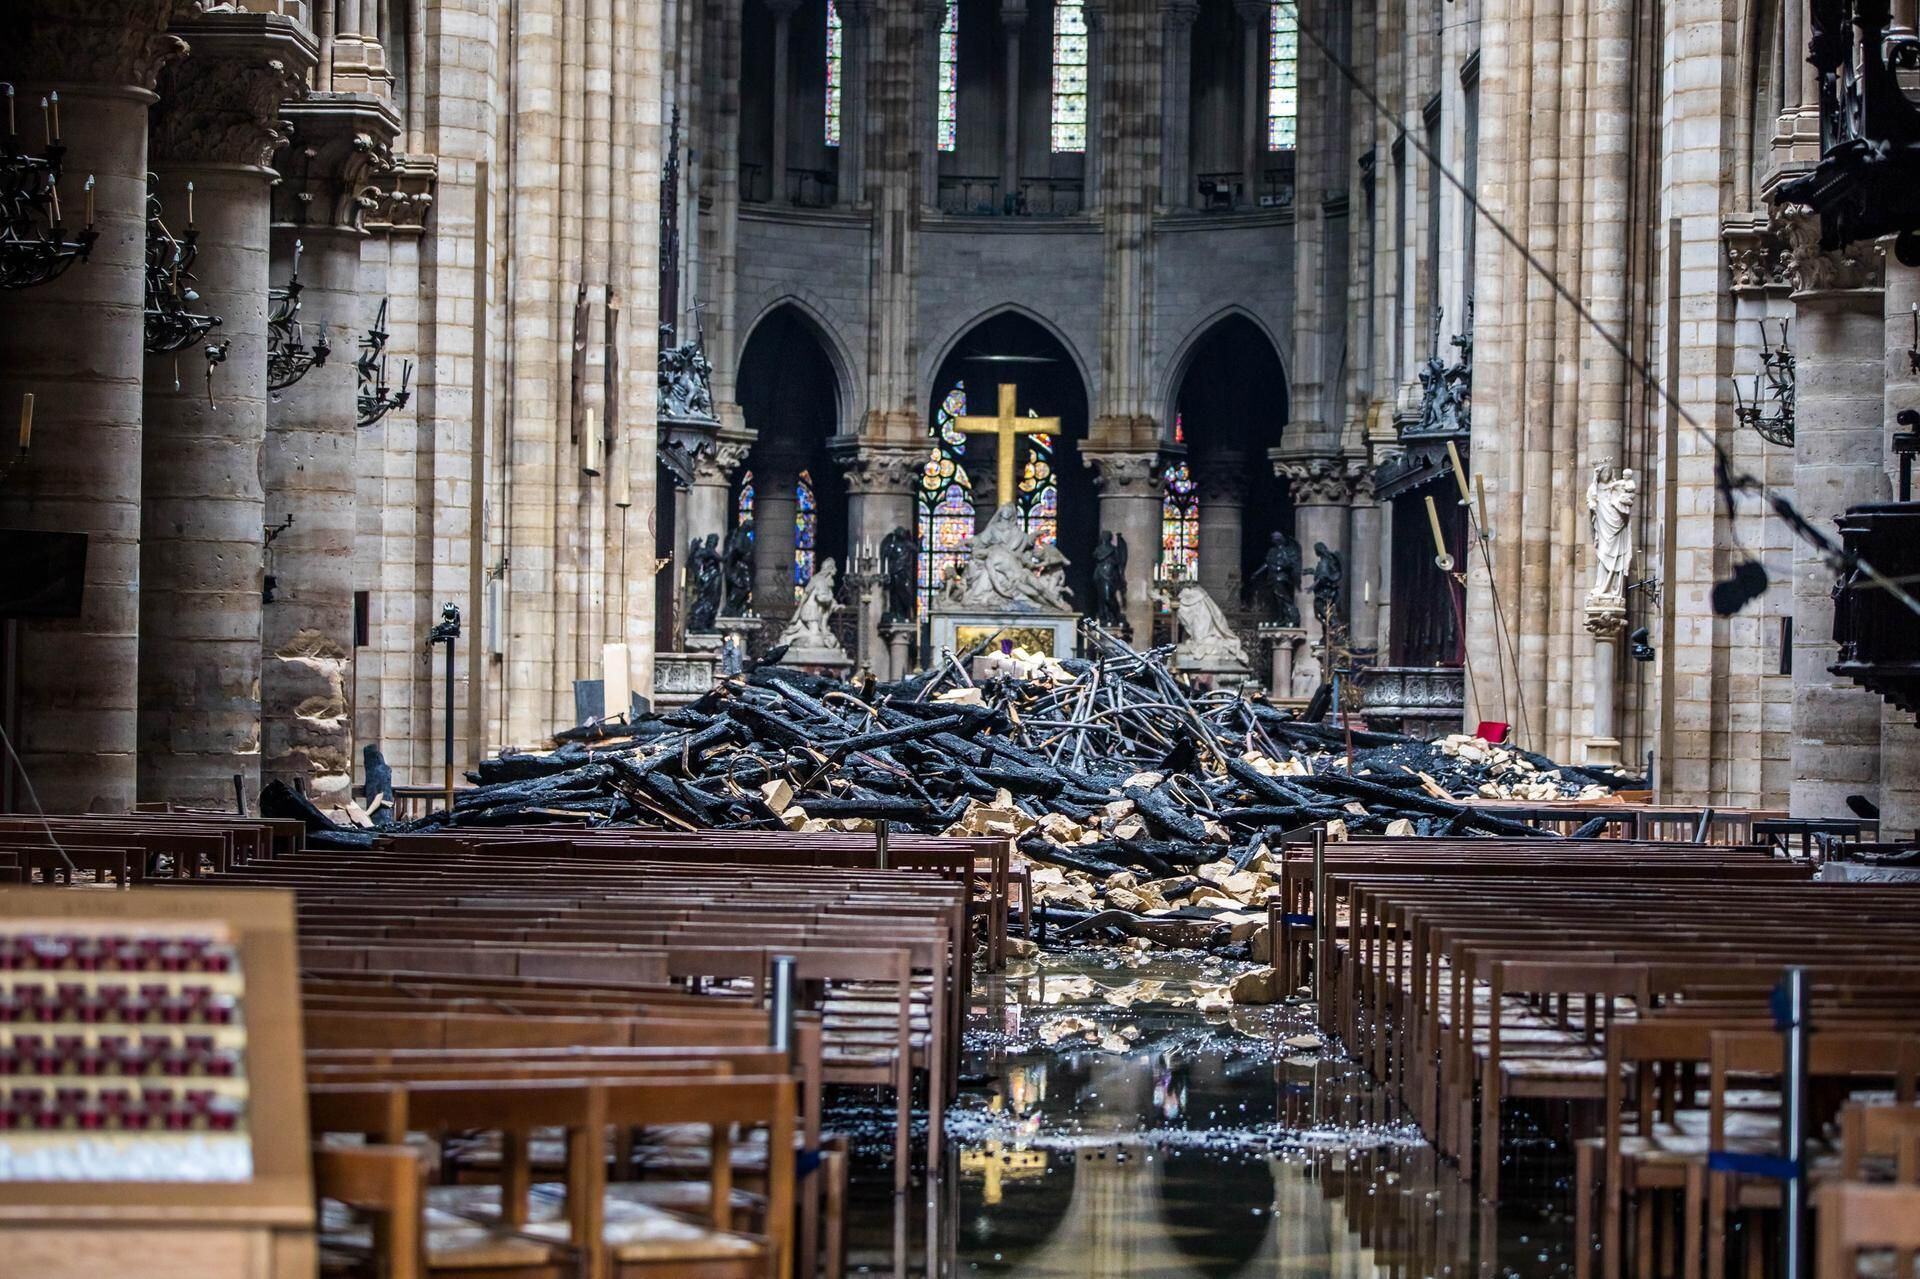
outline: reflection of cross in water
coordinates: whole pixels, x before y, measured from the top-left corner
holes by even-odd
[[[1018,436],[1057,433],[1062,425],[1059,418],[1017,417],[1017,385],[999,384],[998,417],[962,416],[954,420],[954,427],[963,434],[996,436],[998,444],[996,500],[1003,504],[1015,500],[1015,456]]]

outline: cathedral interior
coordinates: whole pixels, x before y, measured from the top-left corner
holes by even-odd
[[[1199,819],[1142,818],[1165,850],[1221,837],[1236,776],[1271,822],[1276,892],[1285,891],[1283,825],[1373,836],[1369,805],[1422,800],[1386,834],[1500,835],[1412,754],[1361,779],[1360,748],[1517,753],[1638,804],[1632,839],[1740,847],[1920,832],[1920,51],[1914,0],[15,0],[0,7],[0,411],[19,414],[18,451],[0,456],[0,865],[42,830],[62,865],[21,852],[20,882],[124,887],[163,864],[182,881],[200,853],[132,840],[134,861],[77,864],[55,830],[81,820],[218,814],[302,822],[344,848],[405,817],[405,843],[455,826],[456,787],[527,784],[514,761],[693,731],[683,778],[664,784],[599,763],[648,825],[857,830],[888,870],[889,812],[865,791],[944,679],[966,700],[1030,648],[1195,698],[1113,802],[1197,768]],[[1243,1033],[1354,1055],[1303,1066],[1285,1046],[1252,1066],[1258,1123],[1332,1126],[1356,1153],[1262,1151],[1242,1184],[1181,1143],[1154,1145],[1204,1097],[1230,1110],[1249,1062],[1229,1050],[1167,1048],[1101,1065],[1053,1049],[958,1048],[944,1081],[995,1080],[993,1115],[1036,1113],[1049,1088],[1092,1132],[1119,1127],[1149,1182],[1070,1145],[956,1137],[923,1202],[862,1179],[888,1114],[827,1115],[855,1132],[844,1236],[804,1213],[789,1243],[739,1272],[1644,1275],[1714,1263],[1690,1216],[1696,1182],[1596,1253],[1578,1231],[1604,1228],[1558,1205],[1529,1244],[1529,1218],[1486,1189],[1502,1161],[1498,1013],[1492,1059],[1449,1059],[1453,1022],[1357,1040],[1377,957],[1359,938],[1359,895],[1220,925],[1236,959],[1281,966],[1287,930],[1307,932],[1316,1014],[1287,1004]],[[310,887],[207,854],[232,885],[298,892],[299,948],[274,961],[305,994],[310,1073],[327,1004],[381,952],[314,940],[328,910],[376,909],[344,885],[403,873],[359,861]],[[949,996],[955,1040],[1027,1030],[1098,971],[1047,947]],[[1015,804],[1030,747],[954,756],[984,815],[930,833],[1015,837],[1012,870],[1035,868]],[[162,1212],[153,1275],[333,1273],[325,1245],[269,1257],[169,1237]],[[737,1259],[587,1249],[551,1274],[733,1274]],[[1313,722],[1331,755],[1279,774],[1255,762],[1267,724]],[[739,800],[783,784],[766,741],[834,789],[788,822],[791,790],[752,821]],[[1507,1081],[1541,1132],[1620,1099]],[[0,1235],[54,1235],[6,1193],[31,1162],[0,1122]],[[1573,1184],[1574,1144],[1504,1156],[1504,1176],[1537,1190]],[[551,1272],[492,1253],[352,1273],[532,1276]],[[1105,833],[1081,777],[1054,780],[1086,846],[1146,847]],[[1049,886],[1030,878],[993,921],[1048,937]],[[1747,1274],[1772,1278],[1772,1199],[1744,1220]],[[1663,1006],[1646,987],[1529,987],[1566,1028],[1569,990]],[[50,1246],[0,1275],[114,1274]],[[723,788],[693,767],[714,740],[739,750]],[[1303,798],[1301,774],[1355,773],[1336,802]],[[788,722],[727,700],[782,684]],[[459,971],[475,981],[540,976],[526,960]],[[1558,833],[1604,842],[1606,812],[1569,817]],[[440,1011],[514,997],[447,984]],[[1434,1096],[1395,1096],[1437,1054]],[[896,1054],[932,1070],[934,1029]],[[1378,1222],[1356,1224],[1353,1196],[1381,1194]]]

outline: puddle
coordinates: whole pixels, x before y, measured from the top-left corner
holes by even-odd
[[[947,1173],[930,1205],[919,1188],[896,1206],[884,1167],[858,1159],[849,1272],[905,1275],[1194,1276],[1278,1275],[1346,1279],[1486,1276],[1490,1279],[1557,1279],[1571,1272],[1568,1228],[1552,1202],[1485,1208],[1356,1067],[1319,1042],[1305,1011],[1284,1007],[1218,1009],[1205,997],[1243,968],[1196,954],[1144,957],[1125,952],[1086,951],[1017,964],[975,989],[963,1070],[968,1087],[948,1117]],[[887,1140],[884,1125],[848,1110],[829,1119],[864,1149]]]

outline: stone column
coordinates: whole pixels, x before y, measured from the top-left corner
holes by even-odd
[[[696,454],[693,485],[680,500],[679,536],[674,550],[680,554],[693,540],[702,540],[710,534],[717,535],[723,548],[734,523],[730,499],[733,481],[747,457],[751,442],[722,438],[711,447]]]
[[[1302,549],[1303,573],[1296,600],[1310,643],[1318,653],[1324,641],[1314,612],[1312,571],[1317,561],[1316,542],[1342,554],[1348,574],[1354,573],[1354,558],[1347,545],[1348,504],[1353,490],[1344,463],[1338,458],[1275,460],[1275,474],[1289,482],[1295,505],[1295,536]]]
[[[1819,250],[1817,221],[1809,211],[1794,209],[1784,219],[1797,277],[1793,331],[1799,370],[1794,477],[1796,506],[1814,526],[1827,531],[1848,507],[1889,499],[1889,486],[1883,458],[1884,367],[1883,270],[1879,245],[1858,245],[1837,254]],[[1791,805],[1793,816],[1816,817],[1846,815],[1845,796],[1862,793],[1877,803],[1880,783],[1880,700],[1874,694],[1828,671],[1838,654],[1833,639],[1832,572],[1815,549],[1797,537],[1793,544],[1794,582],[1793,719]]]
[[[1258,206],[1262,155],[1265,150],[1264,124],[1265,118],[1262,72],[1265,65],[1265,44],[1270,22],[1271,0],[1236,0],[1235,7],[1242,24],[1243,57],[1242,148],[1242,169],[1244,177],[1243,202],[1249,206]]]
[[[1128,553],[1125,618],[1135,647],[1143,649],[1151,645],[1154,612],[1153,579],[1159,558],[1163,484],[1158,453],[1095,453],[1083,452],[1096,474],[1096,484],[1100,493],[1100,528],[1103,533],[1110,530],[1127,541]]]
[[[754,608],[761,616],[782,621],[792,614],[794,605],[794,563],[799,461],[758,456],[753,459],[754,489]]]
[[[1889,703],[1882,704],[1882,766],[1881,827],[1883,838],[1904,837],[1920,828],[1920,727],[1914,715]],[[1885,304],[1886,325],[1886,389],[1883,413],[1885,426],[1889,433],[1905,429],[1898,425],[1897,413],[1920,402],[1920,374],[1913,370],[1908,353],[1915,340],[1912,306],[1920,302],[1920,270],[1888,263]],[[1889,442],[1883,457],[1888,467],[1890,488],[1897,499],[1898,465]],[[1901,7],[1910,22],[1911,4]]]
[[[798,8],[799,0],[762,0],[774,21],[773,60],[773,76],[770,172],[770,202],[781,205],[789,201],[787,183],[791,18]]]
[[[1218,604],[1228,607],[1239,586],[1242,571],[1243,515],[1249,489],[1248,458],[1238,451],[1205,454],[1192,465],[1196,480],[1199,524],[1199,581]]]
[[[1164,66],[1163,71],[1161,204],[1173,208],[1190,207],[1192,200],[1189,152],[1191,60],[1191,33],[1198,11],[1198,0],[1162,0]]]
[[[16,86],[20,133],[31,147],[40,143],[39,99],[53,89],[60,93],[62,138],[69,148],[61,188],[70,229],[86,176],[93,175],[96,241],[87,262],[73,264],[59,279],[30,289],[0,292],[0,409],[15,415],[26,392],[36,396],[31,456],[0,483],[0,526],[88,535],[82,611],[76,619],[21,621],[13,660],[21,713],[7,729],[40,802],[49,811],[124,810],[135,800],[145,217],[149,111],[158,70],[185,50],[183,41],[160,30],[170,7],[139,0],[97,0],[39,7],[0,42],[0,77]]]
[[[294,520],[272,543],[269,566],[277,580],[274,600],[264,606],[262,682],[264,777],[292,782],[299,777],[318,802],[345,802],[353,780],[352,722],[349,710],[353,656],[357,379],[354,362],[358,340],[377,317],[378,300],[360,292],[361,221],[373,169],[388,167],[398,121],[384,101],[361,94],[317,94],[284,110],[295,137],[274,211],[272,283],[283,287],[292,276],[295,250],[299,245],[300,317],[309,346],[324,328],[334,349],[327,361],[281,392],[269,407],[265,462],[265,523],[270,527]]]
[[[903,527],[911,533],[916,529],[915,494],[927,453],[923,450],[848,441],[832,449],[836,459],[843,468],[848,486],[848,547],[856,549],[869,543],[876,548],[894,527]]]
[[[1349,510],[1350,552],[1348,563],[1348,615],[1351,620],[1351,645],[1358,652],[1377,653],[1379,648],[1380,585],[1385,576],[1381,563],[1383,528],[1382,507],[1373,496],[1370,474],[1365,468],[1356,466],[1349,472],[1354,486]]]
[[[997,490],[997,465],[989,437],[971,437],[969,451],[962,460],[962,466],[968,475],[970,493],[974,506],[976,531],[983,529],[999,508],[999,496]]]
[[[334,0],[334,33],[331,48],[331,88],[336,91],[391,95],[393,76],[387,65],[379,29],[379,0]]]
[[[199,253],[193,268],[199,310],[223,321],[204,341],[147,360],[144,402],[138,736],[138,798],[226,809],[234,805],[233,776],[240,775],[249,811],[256,811],[261,762],[262,490],[260,468],[266,428],[267,299],[272,159],[286,139],[278,114],[285,99],[305,94],[304,71],[317,60],[317,47],[308,31],[280,15],[212,14],[173,29],[191,41],[193,54],[164,72],[152,121],[150,156],[164,217],[176,235],[187,228],[187,183],[192,182]],[[226,360],[208,376],[203,349],[208,341],[227,344]]]
[[[1082,7],[1088,34],[1088,67],[1086,139],[1083,174],[1083,209],[1090,211],[1098,208],[1101,201],[1101,179],[1106,62],[1106,0],[1086,0]]]
[[[838,150],[838,202],[847,205],[859,204],[864,196],[865,138],[868,120],[867,96],[869,32],[874,10],[873,0],[842,0],[836,6],[842,23],[843,35],[841,138]]]
[[[1021,120],[1021,58],[1022,34],[1028,17],[1024,0],[1002,0],[999,15],[1004,37],[1005,54],[1003,139],[1001,174],[1001,193],[1003,210],[1019,193],[1020,124]]]

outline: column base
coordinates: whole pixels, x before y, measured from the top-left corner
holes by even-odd
[[[1619,739],[1610,737],[1593,737],[1585,740],[1583,748],[1583,763],[1589,766],[1618,767],[1622,765],[1622,744]]]

